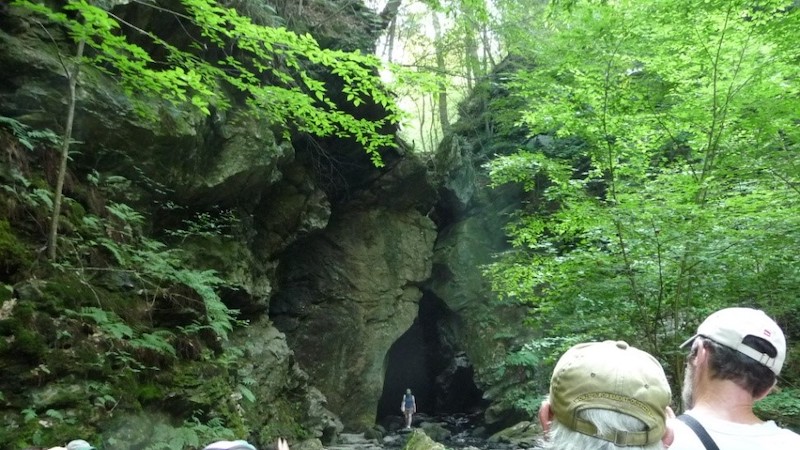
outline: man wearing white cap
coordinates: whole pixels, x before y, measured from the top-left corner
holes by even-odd
[[[695,335],[682,344],[681,348],[690,348],[685,374],[682,396],[687,412],[672,423],[676,439],[669,450],[747,450],[762,449],[777,450],[800,449],[800,435],[779,427],[772,421],[762,421],[753,412],[753,403],[767,395],[776,383],[786,356],[786,340],[780,327],[762,311],[749,308],[728,308],[713,313],[700,326]]]
[[[553,450],[618,450],[656,450],[665,448],[672,441],[672,432],[666,425],[667,417],[672,415],[669,405],[671,398],[671,391],[663,369],[657,360],[647,353],[632,347],[620,340],[579,344],[569,349],[557,362],[551,379],[549,399],[543,403],[539,412],[539,419],[548,438],[545,448]]]

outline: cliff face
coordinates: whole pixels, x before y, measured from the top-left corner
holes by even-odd
[[[297,133],[286,138],[275,126],[237,108],[204,117],[152,99],[141,99],[159,120],[142,120],[136,105],[106,74],[84,67],[79,86],[73,138],[76,143],[65,190],[69,206],[61,231],[69,242],[82,242],[87,217],[101,217],[107,227],[106,253],[117,244],[140,245],[152,236],[179,254],[185,266],[217,273],[220,301],[241,313],[228,341],[221,342],[199,325],[213,314],[179,289],[162,294],[160,288],[146,285],[134,271],[105,272],[42,267],[43,217],[29,217],[19,205],[23,189],[52,188],[54,156],[46,151],[20,152],[19,136],[4,128],[4,166],[0,173],[5,222],[0,221],[0,253],[3,257],[0,369],[15,376],[3,377],[0,418],[9,442],[55,439],[79,429],[87,435],[101,434],[115,448],[139,448],[149,444],[144,430],[153,429],[165,436],[187,428],[201,438],[212,431],[196,425],[213,419],[265,446],[277,434],[330,440],[344,427],[362,430],[375,422],[379,400],[406,386],[385,384],[392,347],[415,329],[426,335],[427,366],[418,369],[431,388],[429,412],[445,411],[460,387],[453,380],[464,378],[477,397],[463,407],[484,407],[493,398],[491,369],[500,362],[510,340],[496,334],[515,335],[519,313],[490,304],[491,293],[481,276],[481,265],[504,246],[503,216],[519,202],[519,192],[489,192],[480,173],[481,155],[476,144],[456,145],[470,136],[455,136],[444,145],[436,174],[414,156],[387,150],[383,155],[386,167],[375,168],[359,146],[347,139],[314,139]],[[66,80],[58,51],[71,55],[75,48],[62,36],[45,33],[32,18],[9,9],[0,24],[0,115],[37,130],[62,130],[66,112]],[[315,20],[325,18],[324,25],[313,28],[319,41],[336,48],[370,50],[382,20],[360,4],[345,8],[330,1],[309,1],[301,12],[289,3],[248,12],[304,30]],[[176,352],[146,348],[144,356],[107,344],[171,332]],[[116,6],[115,12],[146,27],[166,27],[133,4]],[[107,206],[121,203],[132,205],[141,216],[133,227],[117,223]],[[364,118],[378,118],[384,111],[368,105],[356,113]],[[134,328],[110,339],[111,326],[125,323]],[[88,257],[93,264],[110,255],[92,252]],[[135,367],[124,357],[151,363]]]

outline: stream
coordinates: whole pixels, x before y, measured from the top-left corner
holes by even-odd
[[[475,421],[475,417],[464,414],[458,414],[438,416],[429,416],[422,414],[415,414],[412,430],[402,429],[402,417],[388,418],[383,421],[384,427],[388,430],[382,438],[367,438],[364,433],[344,433],[340,434],[336,443],[325,446],[325,450],[398,450],[403,447],[414,430],[420,430],[437,442],[442,444],[448,449],[479,450],[506,450],[539,449],[543,448],[541,437],[530,433],[530,437],[516,440],[512,442],[477,436],[482,433],[480,425]]]

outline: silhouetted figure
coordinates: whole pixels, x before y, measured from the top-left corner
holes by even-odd
[[[404,414],[406,423],[406,429],[410,429],[412,421],[413,415],[416,411],[416,404],[414,395],[411,394],[411,389],[407,389],[403,397],[403,400],[401,404],[401,410]]]

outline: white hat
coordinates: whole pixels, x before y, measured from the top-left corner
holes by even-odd
[[[784,334],[776,322],[766,315],[763,311],[750,308],[726,308],[711,314],[699,327],[696,334],[682,344],[681,348],[691,345],[695,338],[701,336],[737,351],[759,362],[773,371],[776,375],[780,374],[786,355],[786,342]],[[747,335],[760,338],[768,342],[776,349],[777,353],[774,357],[762,352],[742,342]]]
[[[95,450],[95,447],[90,444],[84,440],[79,439],[77,440],[73,440],[68,443],[66,447],[67,450]]]
[[[243,440],[238,440],[234,441],[218,441],[211,444],[205,447],[204,450],[256,450],[254,446]]]

